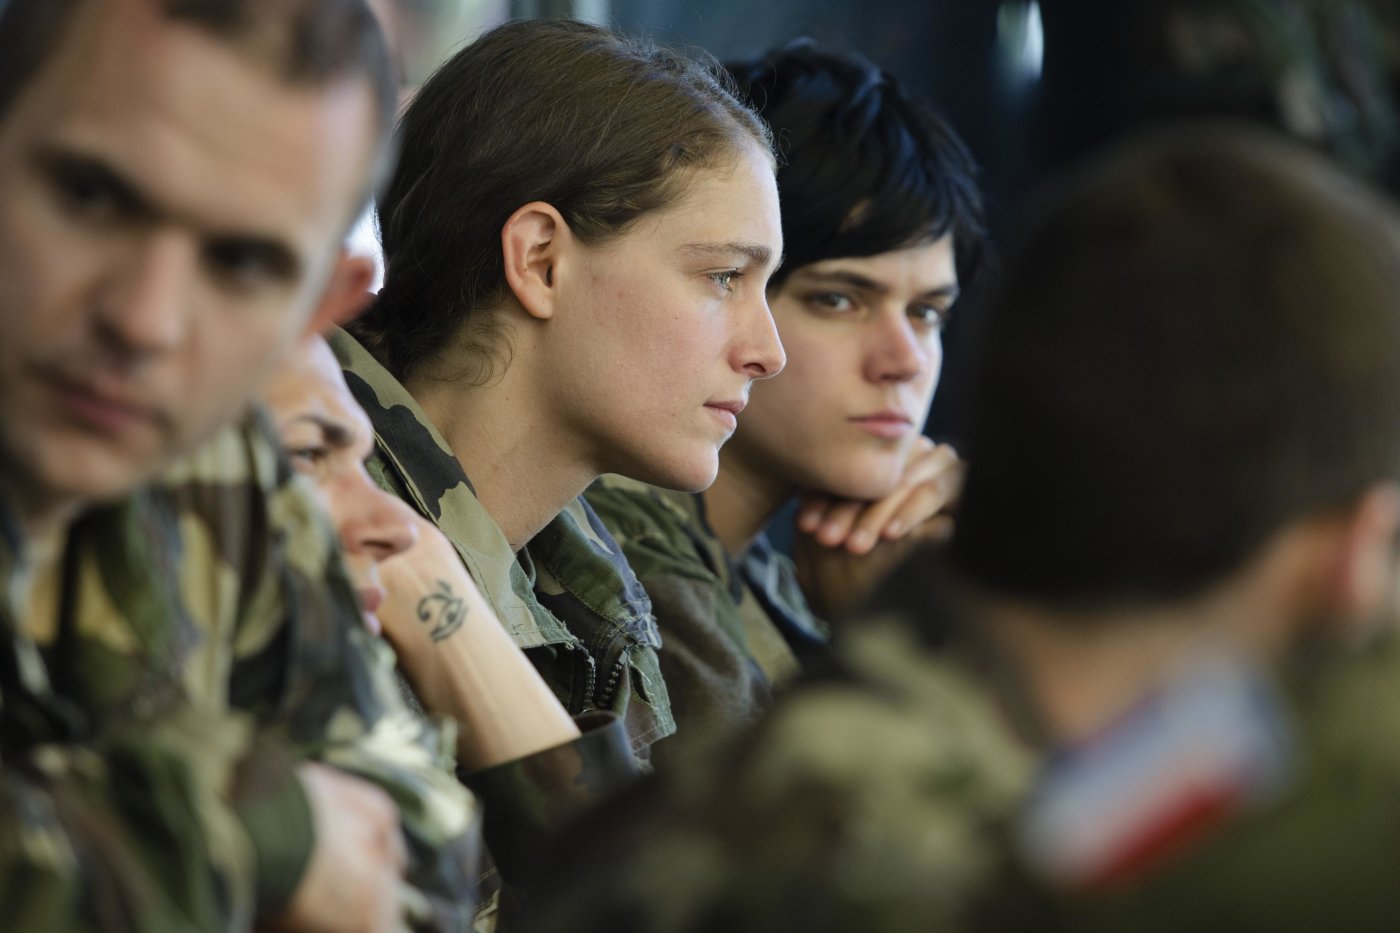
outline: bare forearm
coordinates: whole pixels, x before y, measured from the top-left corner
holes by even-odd
[[[437,579],[432,590],[420,596],[414,614],[429,644],[401,653],[401,659],[425,703],[434,712],[451,716],[459,723],[458,756],[460,766],[471,771],[515,760],[577,739],[580,730],[475,590]]]

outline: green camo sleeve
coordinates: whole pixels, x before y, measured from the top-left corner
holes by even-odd
[[[314,847],[314,826],[309,803],[289,756],[271,740],[257,741],[242,763],[234,807],[249,837],[254,852],[257,874],[256,901],[258,916],[272,916],[286,906],[302,877]]]
[[[259,910],[261,891],[256,824],[242,818],[241,805],[284,801],[277,809],[284,815],[295,813],[289,770],[272,782],[267,749],[252,741],[247,718],[186,707],[156,721],[126,721],[83,745],[43,744],[7,758],[0,772],[0,913],[7,929],[163,933],[167,931],[247,929]],[[304,815],[301,822],[289,821],[277,830],[279,857],[290,870],[280,881],[294,887],[310,844],[309,823]],[[255,776],[242,764],[256,753],[261,774]]]

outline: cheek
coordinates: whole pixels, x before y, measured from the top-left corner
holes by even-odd
[[[787,333],[780,334],[787,356],[787,365],[779,375],[756,385],[755,394],[762,391],[785,409],[788,416],[797,417],[807,410],[815,408],[828,409],[847,402],[859,377],[859,362],[854,352],[855,344],[849,341],[838,343],[835,334],[826,335],[829,339],[800,332],[796,333],[790,328]]]
[[[943,352],[941,340],[937,340],[929,349],[929,364],[925,372],[918,380],[918,391],[922,400],[923,412],[926,418],[939,384],[943,361]]]
[[[786,455],[807,447],[844,411],[842,384],[836,377],[835,363],[810,352],[810,348],[788,348],[788,365],[777,377],[754,384],[749,405],[740,418],[739,433],[744,441],[781,453],[780,448],[787,448]]]
[[[168,388],[179,395],[180,410],[190,412],[202,422],[188,424],[189,432],[203,432],[215,427],[247,404],[270,375],[283,364],[300,331],[293,323],[301,318],[267,308],[250,309],[226,307],[202,311],[192,323],[190,336],[178,365],[180,376],[177,384]]]
[[[363,512],[372,500],[367,491],[342,472],[334,472],[316,482],[318,503],[330,518],[333,526],[345,545],[349,548],[352,544],[345,535],[358,511]]]
[[[41,354],[71,342],[81,334],[81,326],[73,312],[83,307],[83,280],[91,277],[82,270],[91,264],[82,249],[34,249],[37,237],[11,237],[9,228],[0,232],[0,339],[5,345],[4,350],[26,351],[30,354]]]

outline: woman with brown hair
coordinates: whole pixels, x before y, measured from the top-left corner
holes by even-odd
[[[461,51],[427,82],[400,122],[401,159],[378,209],[387,269],[385,287],[366,317],[332,341],[352,389],[373,420],[378,442],[375,475],[444,531],[494,611],[572,714],[601,708],[618,714],[639,757],[675,728],[655,652],[660,644],[648,599],[616,545],[579,494],[603,473],[619,473],[664,486],[697,490],[714,481],[719,448],[733,431],[752,382],[779,372],[784,361],[764,293],[782,251],[771,139],[761,121],[731,95],[712,69],[579,23],[531,21],[502,26]]]

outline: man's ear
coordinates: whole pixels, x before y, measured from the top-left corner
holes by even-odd
[[[569,229],[561,214],[549,203],[536,201],[527,204],[515,211],[502,227],[501,237],[506,283],[526,313],[540,321],[552,318],[556,310],[558,294],[558,267],[564,248],[570,237]]]
[[[1327,605],[1320,607],[1340,623],[1349,627],[1361,626],[1371,621],[1386,603],[1393,587],[1396,568],[1396,538],[1400,523],[1400,487],[1392,483],[1374,485],[1346,511],[1338,528],[1326,581]]]
[[[372,258],[352,253],[342,247],[324,292],[308,323],[304,336],[309,337],[326,333],[333,327],[347,324],[365,310],[375,297],[370,290],[375,278],[376,266]]]

